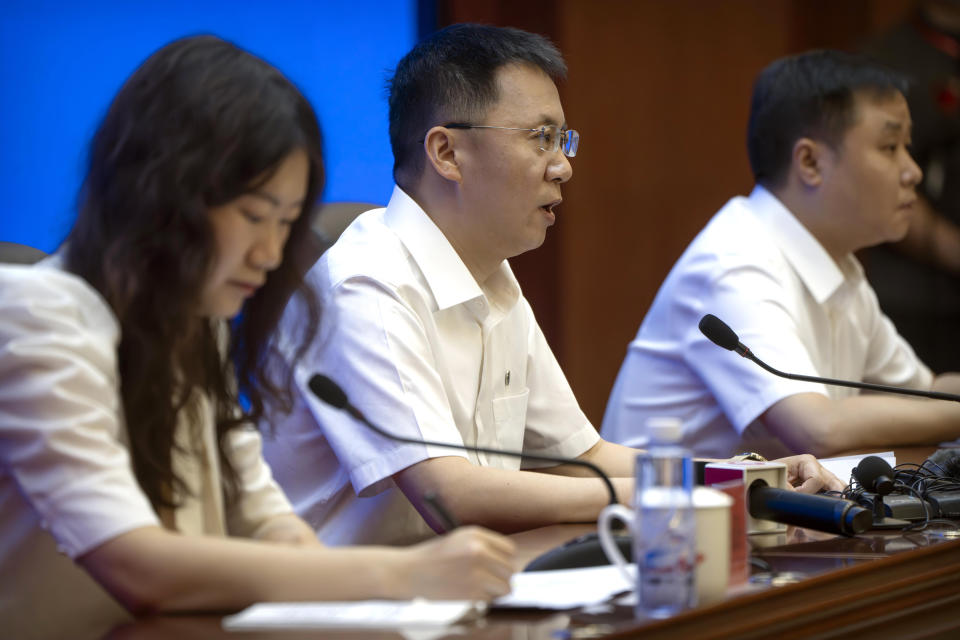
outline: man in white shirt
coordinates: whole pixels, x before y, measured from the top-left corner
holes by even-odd
[[[583,468],[572,465],[547,466],[528,460],[398,443],[378,436],[346,414],[324,406],[307,391],[309,377],[319,370],[337,381],[371,421],[400,436],[574,458],[594,462],[613,476],[620,502],[630,501],[634,450],[601,440],[578,405],[506,261],[541,244],[554,221],[563,183],[569,179],[580,136],[567,128],[555,82],[566,74],[560,52],[542,37],[513,29],[455,24],[419,44],[399,63],[390,87],[390,129],[397,186],[387,208],[363,213],[311,270],[307,280],[321,295],[323,309],[318,337],[300,359],[281,343],[274,363],[281,378],[291,374],[298,390],[291,413],[273,412],[278,438],[265,446],[266,456],[297,510],[328,543],[411,542],[445,526],[424,497],[434,493],[460,523],[479,523],[504,532],[556,523],[594,520],[608,499],[604,485]],[[814,491],[830,479],[811,457],[790,460],[793,476]],[[304,314],[294,301],[285,313],[283,334],[292,335]]]
[[[754,88],[748,137],[750,162],[757,184],[751,196],[733,198],[694,239],[666,279],[629,349],[608,404],[601,433],[609,439],[634,446],[646,444],[643,425],[647,417],[668,414],[683,418],[686,443],[701,455],[722,457],[747,448],[773,456],[805,451],[820,456],[851,450],[939,442],[960,436],[960,404],[883,395],[862,395],[851,389],[779,378],[710,342],[697,328],[702,315],[712,313],[726,322],[757,357],[782,371],[924,389],[957,390],[957,378],[952,374],[935,378],[883,315],[853,251],[904,237],[922,173],[909,154],[911,121],[900,78],[858,57],[834,52],[813,52],[775,61],[760,74]]]

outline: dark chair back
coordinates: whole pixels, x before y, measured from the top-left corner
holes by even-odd
[[[33,264],[45,258],[47,254],[40,250],[26,245],[10,242],[0,241],[0,263],[17,264]]]

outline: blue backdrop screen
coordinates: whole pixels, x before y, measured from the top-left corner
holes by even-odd
[[[52,252],[68,232],[75,214],[75,199],[83,174],[88,143],[116,90],[148,55],[174,38],[207,32],[226,38],[277,66],[300,87],[316,108],[323,128],[328,181],[323,201],[353,200],[386,203],[392,186],[385,89],[386,78],[398,60],[414,44],[417,30],[416,0],[378,0],[363,2],[306,0],[166,0],[161,2],[5,0],[0,7],[0,200],[0,240],[19,242]]]

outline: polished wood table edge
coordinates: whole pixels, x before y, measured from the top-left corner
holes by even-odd
[[[446,630],[444,637],[495,639],[522,637],[540,640],[564,637],[561,629],[567,629],[571,637],[590,637],[633,638],[750,638],[773,637],[779,639],[817,637],[942,637],[960,625],[960,540],[923,546],[879,559],[859,560],[854,566],[827,570],[792,584],[733,596],[715,605],[701,607],[664,621],[635,621],[629,608],[621,606],[606,614],[573,609],[563,611],[492,609],[481,623]],[[116,628],[109,638],[146,640],[173,637],[183,640],[236,637],[236,633],[221,629],[219,616],[211,614],[180,617],[169,615]],[[591,525],[554,525],[511,535],[526,555],[535,554],[596,528]],[[243,638],[360,638],[395,639],[403,637],[397,631],[353,629],[299,630],[243,632]]]
[[[644,622],[623,627],[606,637],[615,638],[661,638],[694,637],[700,638],[811,637],[831,631],[828,635],[876,626],[884,621],[929,608],[960,604],[960,540],[943,543],[829,572],[792,584],[738,597],[707,607],[697,608],[668,620]],[[960,628],[960,618],[954,609],[946,623],[945,629]]]

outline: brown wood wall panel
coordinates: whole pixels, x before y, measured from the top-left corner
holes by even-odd
[[[593,3],[565,2],[562,40],[571,68],[565,92],[567,118],[583,130],[583,154],[579,156],[564,206],[564,230],[561,268],[564,366],[571,383],[588,415],[599,426],[606,400],[626,350],[668,269],[711,214],[733,194],[745,191],[751,184],[743,141],[750,87],[756,69],[784,52],[788,30],[786,4],[743,1],[711,3],[688,1],[672,2],[607,2],[608,11],[596,11]]]
[[[512,2],[508,0],[460,1],[440,2],[438,14],[444,22],[477,21],[524,28],[550,36],[564,52],[571,73],[560,90],[568,123],[582,132],[583,143],[554,228],[543,248],[511,262],[586,414],[599,428],[608,395],[627,348],[669,268],[703,224],[731,196],[748,192],[752,183],[744,145],[751,86],[755,74],[774,58],[813,47],[852,48],[867,35],[892,24],[913,5],[909,0],[576,0]]]

